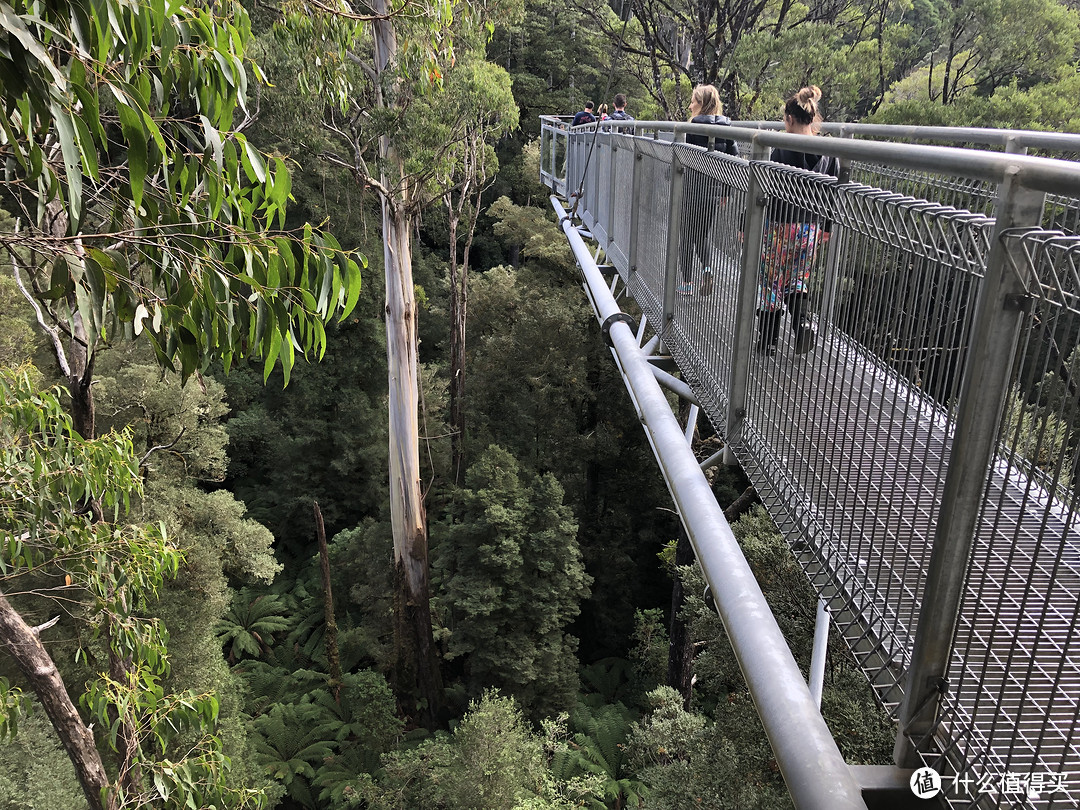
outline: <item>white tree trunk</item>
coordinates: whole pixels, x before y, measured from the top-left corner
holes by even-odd
[[[420,478],[418,413],[419,409],[416,306],[411,261],[411,215],[409,191],[403,179],[405,172],[390,136],[380,138],[380,154],[386,302],[385,311],[389,389],[389,489],[395,565],[395,635],[396,663],[394,675],[399,698],[406,689],[415,689],[424,706],[425,721],[432,726],[442,709],[441,675],[433,641],[430,609],[427,523]],[[384,17],[373,22],[376,72],[380,80],[378,100],[383,107],[393,107],[399,100],[383,94],[397,92],[381,83],[397,52],[397,41],[391,20]],[[372,10],[381,15],[389,13],[388,0],[375,0]]]

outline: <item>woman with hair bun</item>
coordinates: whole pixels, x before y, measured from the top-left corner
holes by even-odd
[[[775,203],[768,209],[768,225],[765,233],[759,282],[758,312],[760,324],[758,348],[764,354],[774,354],[785,310],[790,313],[796,353],[811,351],[815,342],[815,332],[809,306],[809,282],[811,269],[826,228],[814,221],[812,212],[788,203]],[[784,119],[785,131],[792,134],[817,135],[822,118],[818,107],[823,93],[816,85],[801,89],[784,103]],[[770,160],[805,170],[837,176],[839,166],[835,158],[780,148],[773,150]]]

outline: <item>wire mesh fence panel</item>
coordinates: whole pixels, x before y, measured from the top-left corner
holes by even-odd
[[[636,248],[628,284],[631,293],[647,318],[655,326],[661,324],[663,319],[664,282],[667,255],[672,159],[670,144],[635,138],[635,160],[639,161],[632,190],[633,204],[637,208],[635,242]]]
[[[631,219],[633,204],[634,147],[632,135],[615,134],[612,138],[612,197],[609,210],[610,224],[608,229],[609,243],[607,248],[608,260],[625,279],[629,271],[629,259],[631,235]]]
[[[949,674],[950,697],[936,734],[940,754],[935,760],[949,777],[948,799],[956,807],[978,800],[983,807],[1075,808],[1076,770],[1080,762],[1080,634],[1080,495],[1076,486],[1080,463],[1080,352],[1076,349],[1080,330],[1080,239],[1046,231],[1029,231],[1008,236],[1015,271],[1030,279],[1031,306],[1017,351],[1010,392],[999,437],[999,452],[987,476],[987,493],[970,564]]]
[[[592,160],[595,164],[595,169],[590,176],[590,192],[587,209],[592,216],[590,227],[597,241],[602,247],[606,247],[611,235],[609,231],[613,201],[611,183],[614,170],[612,144],[613,135],[608,132],[597,132],[592,149]]]
[[[673,338],[668,341],[668,348],[676,358],[684,376],[696,391],[703,392],[702,405],[717,431],[723,434],[727,399],[725,391],[730,371],[741,256],[742,231],[748,175],[747,163],[722,153],[706,151],[697,147],[680,144],[673,148],[683,172],[682,222],[680,231],[676,294],[671,322],[667,327]]]
[[[746,455],[780,520],[779,524],[831,607],[837,622],[886,707],[896,711],[912,646],[953,428],[948,405],[955,383],[944,367],[959,375],[986,248],[987,219],[917,199],[860,186],[844,186],[791,168],[767,167],[763,181],[773,204],[799,205],[803,216],[768,222],[762,254],[762,276],[805,276],[801,291],[773,301],[762,290],[758,308],[758,340],[751,364]],[[801,325],[809,319],[817,329],[813,345],[799,344]],[[833,300],[822,300],[827,288]]]
[[[1049,230],[1059,230],[1068,235],[1080,235],[1080,201],[1059,195],[1052,194],[1047,196],[1046,205],[1044,211],[1043,226]]]
[[[601,138],[606,137],[594,132],[588,132],[582,139],[581,152],[584,171],[581,187],[581,202],[577,213],[601,244],[607,240],[601,218],[602,214],[601,203],[605,204],[609,196],[609,190],[601,180],[606,176],[605,166],[608,155]]]
[[[851,181],[917,198],[931,200],[937,203],[988,215],[992,213],[997,189],[995,184],[984,180],[960,178],[938,173],[874,164],[856,160],[851,166]]]

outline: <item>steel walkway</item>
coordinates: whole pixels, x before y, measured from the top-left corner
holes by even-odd
[[[1080,240],[1075,236],[1080,199],[1080,165],[1016,154],[1026,145],[1014,132],[1001,136],[1009,154],[834,138],[818,140],[735,127],[748,162],[681,143],[692,125],[637,123],[636,133],[567,128],[557,119],[544,119],[541,174],[551,189],[572,201],[632,316],[659,336],[717,432],[726,439],[729,461],[741,464],[823,599],[881,701],[898,721],[896,763],[911,768],[925,763],[941,773],[945,800],[953,807],[1075,808],[1080,794],[1080,515],[1080,351]],[[780,200],[809,209],[808,220],[832,225],[810,280],[818,337],[814,350],[798,355],[786,323],[775,356],[754,352],[757,276],[769,210]],[[842,160],[839,180],[767,162],[769,145],[830,151]],[[1028,145],[1077,149],[1080,137],[1030,134]],[[676,284],[689,276],[697,285],[694,296],[676,295]],[[713,289],[700,295],[706,265]]]

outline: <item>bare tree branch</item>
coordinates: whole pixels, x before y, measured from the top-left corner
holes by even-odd
[[[148,449],[138,462],[139,468],[143,467],[151,455],[155,451],[171,449],[173,447],[178,443],[186,431],[186,427],[183,427],[179,433],[173,441],[167,444],[154,446]]]
[[[37,321],[42,329],[50,338],[61,370],[64,375],[70,377],[72,373],[58,328],[47,324],[41,306],[27,288],[22,278],[16,253],[9,248],[15,280],[22,294],[34,309]],[[17,220],[15,231],[18,235],[19,225]]]

